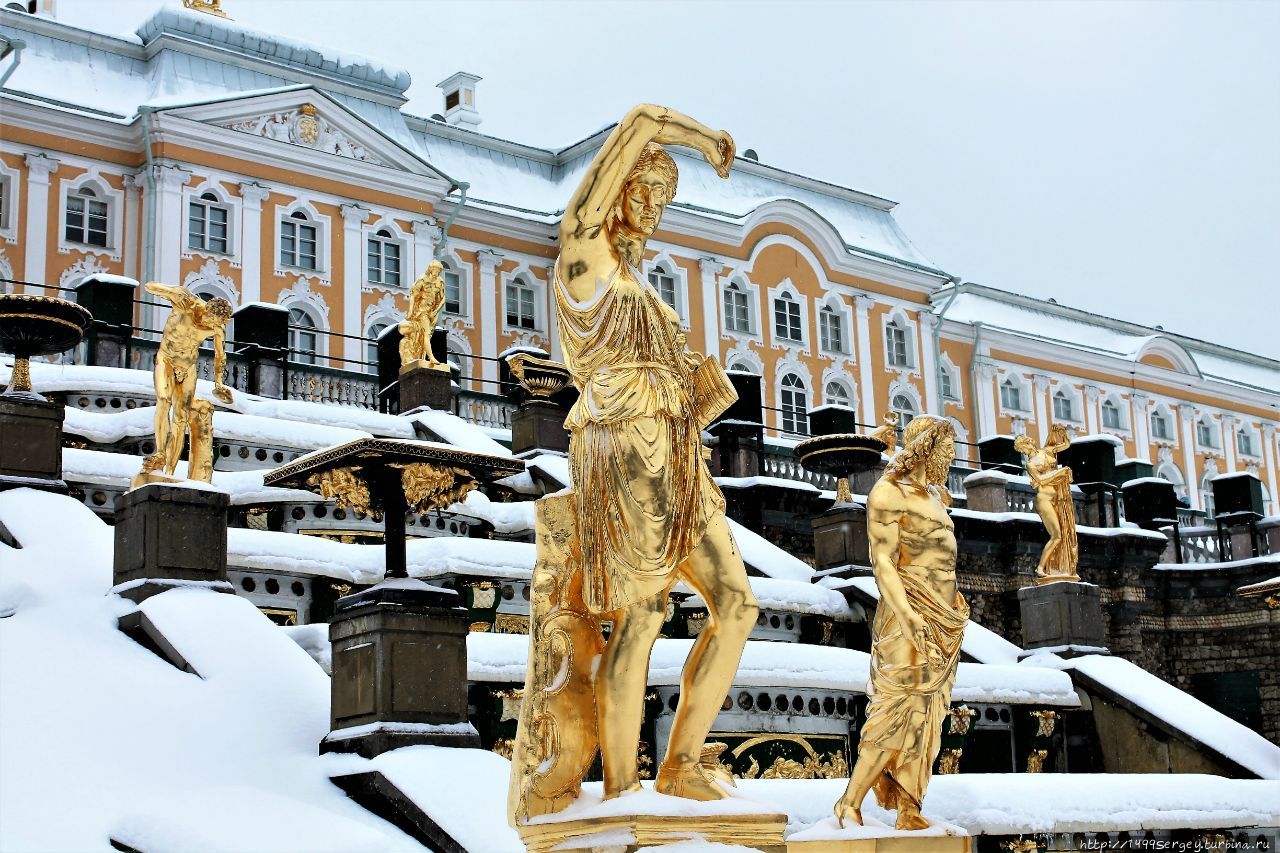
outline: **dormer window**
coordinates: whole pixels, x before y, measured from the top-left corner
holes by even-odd
[[[84,187],[66,197],[65,241],[106,248],[108,244],[108,220],[109,208],[107,202],[99,198],[96,192],[90,187]]]
[[[481,120],[475,106],[475,85],[482,79],[478,76],[464,72],[457,72],[436,85],[444,94],[444,118],[447,123],[454,125],[464,124],[474,126],[479,124]]]

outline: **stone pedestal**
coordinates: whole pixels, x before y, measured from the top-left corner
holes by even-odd
[[[138,284],[131,280],[120,280],[115,277],[102,277],[91,275],[84,278],[75,289],[75,301],[92,313],[94,321],[86,337],[88,365],[127,368],[128,343],[133,332],[134,300],[138,290]]]
[[[813,522],[816,568],[819,572],[832,573],[836,570],[848,567],[870,567],[870,554],[867,530],[867,511],[862,505],[846,505],[838,505],[815,517]]]
[[[716,476],[740,478],[759,476],[761,472],[761,456],[763,444],[763,425],[758,422],[732,421],[725,420],[712,424],[707,431],[718,440],[713,456],[712,474]]]
[[[65,492],[66,486],[62,479],[62,428],[65,412],[63,405],[40,399],[31,394],[0,395],[0,490],[19,487],[31,487]]]
[[[126,492],[116,502],[114,566],[114,592],[136,602],[178,586],[202,586],[219,591],[233,592],[227,577],[227,512],[230,497],[224,492],[182,485],[148,484]]]
[[[479,736],[468,721],[466,640],[469,619],[455,592],[406,578],[385,581],[359,594],[340,599],[330,626],[333,666],[330,734],[320,744],[320,753],[341,752],[371,757],[402,746],[423,744],[479,748]]]
[[[964,486],[966,502],[966,508],[972,511],[990,513],[1001,513],[1009,511],[1008,500],[1008,481],[1006,473],[995,471],[982,471],[964,477]]]
[[[434,410],[454,412],[454,398],[451,372],[446,364],[436,367],[418,366],[416,362],[398,375],[399,403],[399,412],[405,413],[420,407],[427,407]]]
[[[513,415],[511,420],[512,440],[511,450],[514,456],[533,451],[547,451],[567,453],[569,445],[569,437],[564,425],[567,413],[564,409],[549,400],[533,398],[522,403]]]
[[[1021,614],[1023,646],[1027,649],[1061,646],[1105,647],[1106,641],[1099,587],[1088,583],[1064,581],[1026,587],[1017,591]]]
[[[288,343],[288,309],[282,306],[254,303],[234,310],[230,337],[235,341],[237,353],[242,354],[249,362],[248,392],[275,399],[283,399],[286,395],[286,363]]]

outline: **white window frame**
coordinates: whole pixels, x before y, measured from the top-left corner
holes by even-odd
[[[777,286],[767,290],[769,314],[769,339],[774,348],[781,348],[795,351],[808,349],[810,340],[809,319],[809,301],[789,279],[783,279]],[[777,309],[779,302],[788,299],[794,303],[800,338],[781,337],[777,333]]]
[[[941,379],[938,380],[938,397],[945,404],[950,404],[960,407],[964,407],[964,391],[961,378],[962,374],[959,368],[944,350],[938,361],[939,375],[946,373],[950,381],[952,394],[949,396],[942,394]]]
[[[378,227],[367,229],[363,235],[363,276],[365,283],[368,287],[398,292],[407,290],[412,283],[409,264],[410,260],[407,241],[396,234],[396,230],[388,225],[381,225]],[[388,247],[394,247],[398,257],[397,281],[393,283],[384,280],[386,272],[385,261]],[[379,244],[379,277],[376,281],[370,274],[370,250],[373,243]]]
[[[720,316],[720,327],[724,338],[732,340],[745,338],[760,339],[759,306],[759,288],[742,274],[733,274],[722,280],[717,297],[717,310]],[[731,329],[728,325],[725,310],[725,293],[733,289],[745,294],[746,302],[748,330]]]
[[[548,328],[547,321],[546,290],[545,283],[540,279],[526,266],[522,266],[510,272],[500,274],[501,313],[504,332],[515,335],[526,334],[533,332],[546,333]],[[507,287],[520,281],[532,291],[533,327],[526,327],[522,325],[512,325],[508,322],[507,303]]]
[[[883,348],[882,355],[887,370],[894,371],[904,370],[913,373],[919,370],[919,343],[918,324],[910,319],[900,307],[896,307],[882,316],[881,325]],[[896,363],[890,359],[890,326],[895,326],[904,332],[906,362]]]
[[[282,277],[303,276],[317,278],[326,283],[330,283],[331,269],[332,223],[330,217],[322,214],[308,201],[299,200],[287,205],[279,205],[275,206],[274,251],[272,263],[277,276]],[[316,228],[316,270],[281,263],[281,251],[283,232],[283,224],[286,219],[292,219],[295,212],[301,212],[306,215],[308,223]],[[361,264],[364,265],[364,246],[361,245]]]
[[[1050,390],[1050,405],[1051,421],[1057,423],[1065,423],[1078,424],[1082,422],[1083,407],[1081,406],[1074,389],[1066,385],[1059,385]],[[1059,399],[1064,399],[1068,407],[1068,415],[1064,417],[1058,413],[1058,403]]]
[[[1002,413],[1018,416],[1026,416],[1031,410],[1030,405],[1032,401],[1031,394],[1027,381],[1019,375],[1013,372],[1007,372],[998,376],[997,386],[1000,409]],[[1018,391],[1018,406],[1013,406],[1006,404],[1005,386],[1008,381]]]
[[[195,187],[182,187],[182,257],[187,260],[196,256],[218,260],[230,259],[235,263],[239,262],[242,202],[239,197],[227,192],[218,181],[209,180]],[[203,248],[191,248],[190,243],[190,206],[193,202],[201,204],[219,206],[227,211],[227,249],[225,253]],[[204,194],[214,194],[216,201],[202,200]]]
[[[57,228],[59,253],[65,254],[73,251],[88,254],[104,256],[118,262],[122,256],[124,208],[125,196],[123,190],[115,190],[96,170],[92,170],[74,179],[60,182]],[[86,187],[92,188],[97,198],[107,204],[107,245],[103,247],[66,240],[66,223],[68,199]]]
[[[825,381],[823,387],[823,406],[838,406],[856,411],[856,398],[849,387],[847,382],[841,379],[833,378]],[[845,399],[832,399],[830,392],[834,386]]]
[[[1127,402],[1117,395],[1105,395],[1099,404],[1099,421],[1101,430],[1127,434],[1129,430],[1129,420],[1126,416]],[[1110,425],[1105,423],[1108,404],[1115,411],[1117,420],[1116,425]]]
[[[1204,414],[1195,420],[1195,439],[1197,447],[1207,450],[1217,451],[1221,449],[1222,439],[1221,427],[1210,415]],[[1209,439],[1208,444],[1203,440],[1206,434]],[[1206,429],[1204,434],[1200,429],[1203,425]],[[1217,443],[1213,443],[1216,437]]]
[[[383,313],[379,313],[367,319],[364,329],[365,349],[363,356],[368,363],[364,366],[364,371],[372,375],[377,375],[379,368],[377,354],[377,336],[374,331],[374,326],[383,326],[379,333],[388,327],[399,324],[400,319]],[[344,365],[347,369],[354,370],[354,365]]]
[[[1149,411],[1148,426],[1151,440],[1168,442],[1172,444],[1179,444],[1178,423],[1176,414],[1163,404],[1158,404]],[[1162,436],[1156,434],[1154,422],[1157,415],[1166,423],[1166,434]]]
[[[803,376],[794,371],[787,371],[779,379],[778,395],[779,399],[779,416],[780,432],[789,435],[809,435],[808,413],[811,391]],[[797,408],[793,398],[789,404],[785,395],[793,395],[797,393],[803,394],[804,406]],[[799,383],[798,393],[795,385],[787,385],[788,378]],[[802,430],[794,428],[800,425],[804,426]]]
[[[20,197],[23,187],[23,183],[19,171],[10,167],[0,159],[0,184],[3,184],[3,201],[0,205],[0,238],[7,242],[13,243],[17,241],[18,235],[17,223],[19,218],[20,204]]]
[[[900,391],[891,394],[889,409],[898,416],[898,424],[899,436],[911,420],[920,415],[919,407],[910,395]],[[899,401],[905,401],[907,405],[903,406],[899,405]]]
[[[688,274],[682,265],[676,262],[666,251],[661,251],[645,265],[645,277],[647,282],[650,275],[660,272],[672,278],[674,283],[675,304],[673,308],[679,316],[682,329],[690,330],[690,316]]]
[[[849,355],[852,351],[852,325],[848,312],[836,297],[830,296],[817,305],[817,327],[819,331],[819,352],[837,355]],[[833,319],[839,332],[841,347],[828,347],[830,334],[824,335],[832,322],[823,323],[824,316]]]
[[[300,299],[288,302],[284,305],[290,312],[288,334],[288,344],[290,351],[288,359],[290,363],[317,367],[326,356],[327,330],[323,327],[324,320],[314,308],[305,301]],[[294,319],[291,314],[297,310],[313,321],[314,333],[298,332],[295,328]],[[299,354],[308,352],[305,346],[294,346],[299,342],[296,337],[302,334],[314,334],[315,344],[310,356],[299,358]]]
[[[1238,423],[1236,430],[1236,450],[1239,455],[1254,459],[1260,459],[1262,455],[1262,443],[1260,433],[1244,423]],[[1241,447],[1240,442],[1241,437],[1247,438],[1251,447],[1247,450]]]

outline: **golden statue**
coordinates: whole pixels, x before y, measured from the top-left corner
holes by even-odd
[[[1035,507],[1050,537],[1043,550],[1035,574],[1036,584],[1064,581],[1080,582],[1077,571],[1079,551],[1075,525],[1074,503],[1071,492],[1072,469],[1058,464],[1057,455],[1070,446],[1070,438],[1064,426],[1054,423],[1049,429],[1046,446],[1040,448],[1030,436],[1022,435],[1015,439],[1015,448],[1026,457],[1025,466],[1036,492]]]
[[[591,163],[563,218],[553,283],[564,361],[581,396],[566,419],[573,490],[538,501],[537,560],[533,581],[530,666],[513,758],[510,818],[519,827],[529,817],[561,810],[573,800],[599,743],[606,799],[640,789],[637,755],[650,652],[666,617],[668,591],[681,579],[706,600],[711,615],[687,657],[668,749],[656,775],[656,791],[707,801],[727,795],[701,762],[705,738],[729,688],[758,611],[739,551],[724,518],[724,499],[705,465],[700,430],[736,398],[722,368],[714,360],[688,350],[678,317],[637,268],[677,184],[677,166],[661,144],[690,146],[725,178],[734,160],[734,140],[671,109],[641,104],[625,116]],[[601,651],[600,622],[610,621],[613,632]]]
[[[416,366],[440,370],[448,370],[447,366],[436,360],[431,348],[431,340],[441,310],[445,302],[445,290],[443,278],[443,264],[438,260],[432,260],[423,274],[411,286],[409,309],[405,319],[398,325],[402,338],[399,345],[401,361],[401,374]]]
[[[891,455],[896,451],[897,447],[899,424],[899,419],[896,413],[890,412],[885,414],[882,425],[871,432],[869,436],[886,444],[886,453]]]
[[[202,343],[211,340],[214,363],[214,395],[225,404],[232,401],[232,392],[222,381],[225,368],[225,328],[232,316],[232,306],[224,299],[215,297],[205,301],[182,287],[150,282],[144,286],[147,292],[168,300],[172,305],[155,358],[154,381],[156,400],[154,423],[156,451],[144,461],[141,472],[131,482],[132,488],[150,482],[172,482],[188,433],[191,437],[188,471],[189,479],[211,482],[213,465],[212,448],[212,402],[195,398],[198,379],[197,363]]]
[[[855,764],[846,792],[834,807],[837,819],[862,823],[861,804],[872,788],[882,808],[897,810],[897,829],[921,829],[929,825],[919,811],[940,748],[943,723],[947,715],[969,608],[957,589],[955,573],[957,549],[953,526],[945,507],[951,503],[945,480],[954,456],[954,428],[947,420],[919,415],[904,428],[903,448],[867,497],[868,528],[874,573],[880,597],[873,622],[869,703]]]

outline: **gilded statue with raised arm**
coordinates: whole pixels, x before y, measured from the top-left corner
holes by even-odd
[[[183,287],[150,282],[145,285],[146,292],[170,301],[172,309],[163,329],[161,341],[155,358],[154,379],[156,398],[154,421],[156,451],[144,461],[141,472],[132,481],[133,486],[159,481],[172,481],[188,434],[191,438],[188,471],[189,478],[210,482],[212,477],[212,402],[195,398],[198,378],[197,364],[202,344],[211,340],[214,365],[214,395],[226,404],[232,402],[232,391],[222,383],[225,367],[225,328],[232,315],[231,303],[217,296],[206,301]]]
[[[399,330],[402,336],[399,347],[401,360],[401,373],[418,366],[436,369],[448,369],[436,360],[431,348],[431,338],[436,326],[440,312],[445,303],[445,290],[443,278],[443,263],[433,259],[423,274],[411,286],[409,309],[404,321],[399,324]]]
[[[1044,548],[1035,573],[1036,584],[1044,584],[1059,581],[1079,582],[1078,570],[1079,550],[1075,524],[1074,503],[1071,492],[1072,469],[1058,464],[1057,455],[1070,446],[1070,438],[1064,426],[1054,423],[1049,429],[1046,445],[1040,448],[1030,436],[1022,435],[1015,439],[1015,448],[1024,455],[1026,470],[1036,491],[1035,508],[1050,536]]]
[[[679,319],[639,270],[646,244],[677,189],[677,165],[662,145],[691,147],[723,178],[728,176],[735,152],[733,139],[669,108],[641,104],[624,117],[597,154],[565,210],[553,283],[563,359],[580,394],[566,421],[573,492],[539,500],[531,631],[531,662],[513,762],[511,817],[513,821],[561,809],[571,801],[599,743],[606,799],[641,789],[637,757],[650,653],[666,618],[669,590],[681,579],[706,601],[711,615],[686,660],[670,738],[654,784],[658,792],[703,800],[723,798],[726,792],[700,762],[705,739],[729,688],[758,611],[742,559],[724,516],[724,499],[705,465],[700,431],[736,398],[720,364],[688,350]],[[607,644],[599,650],[599,624],[613,624]]]
[[[871,432],[869,436],[879,440],[886,445],[886,452],[890,454],[896,452],[898,440],[898,432],[900,428],[898,415],[893,412],[888,412],[884,416],[882,425]]]
[[[836,818],[862,824],[861,806],[868,792],[873,790],[881,807],[897,810],[897,829],[923,829],[930,824],[921,816],[921,806],[940,747],[943,722],[948,713],[969,607],[956,587],[957,548],[953,525],[945,507],[951,503],[945,480],[954,457],[954,428],[947,420],[921,415],[904,427],[903,445],[867,498],[867,521],[873,567],[879,598],[873,624],[867,718],[861,730],[857,759],[846,791],[835,807]]]

